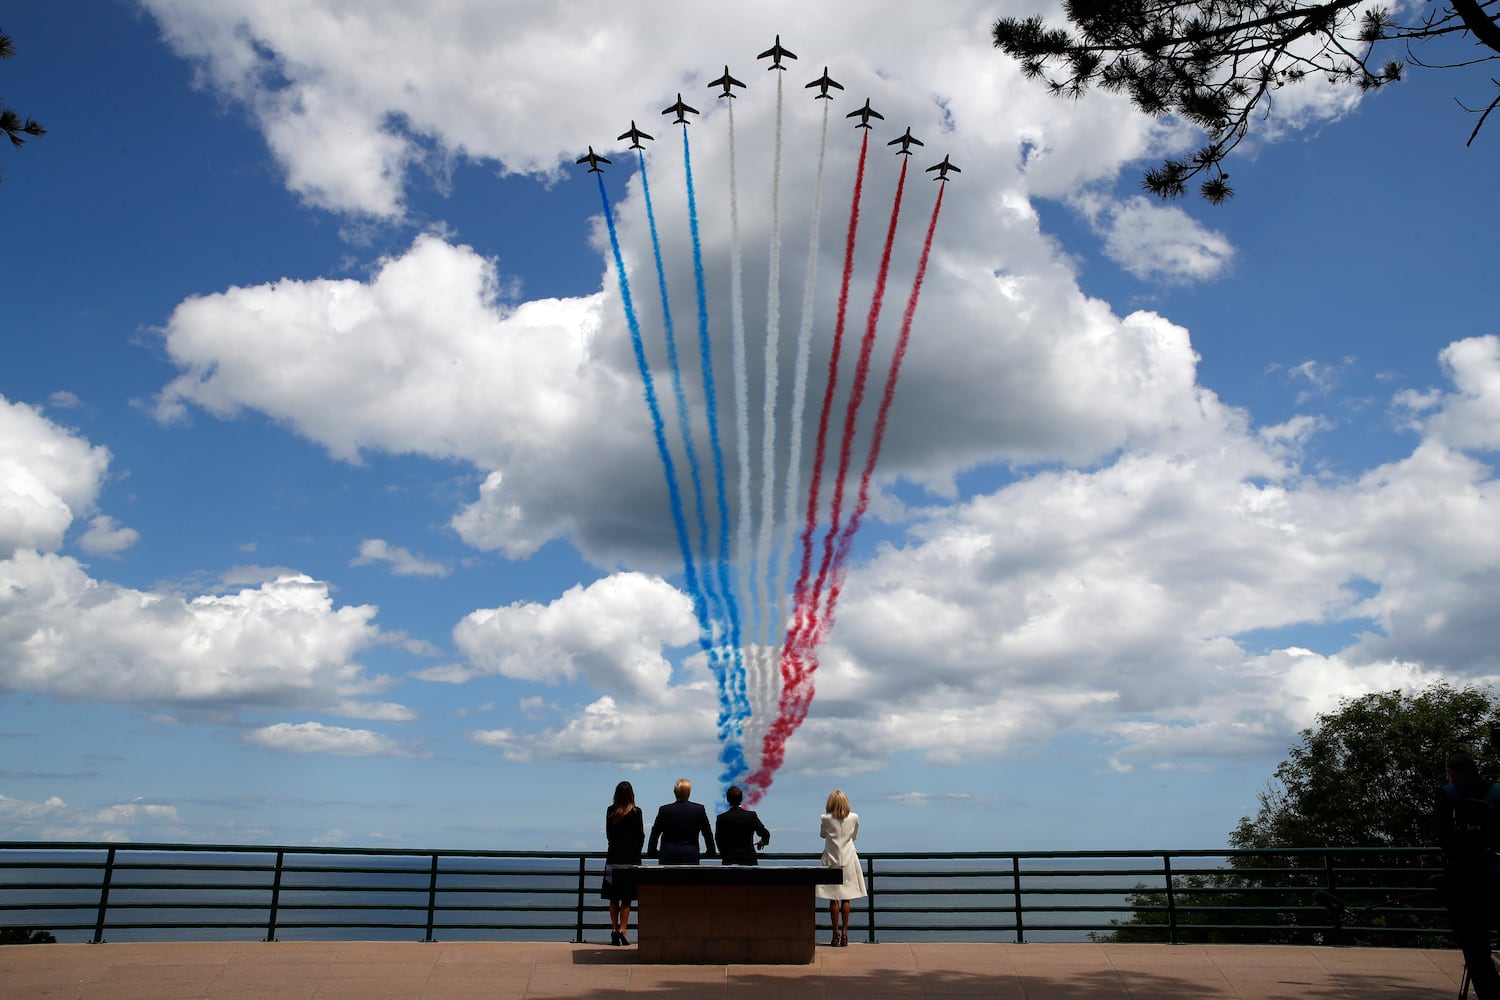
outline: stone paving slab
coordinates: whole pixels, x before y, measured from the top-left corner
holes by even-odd
[[[22,1000],[246,1000],[268,998],[295,1000],[532,1000],[623,997],[767,1000],[897,1000],[980,997],[1008,1000],[1369,1000],[1432,1000],[1457,997],[1463,969],[1457,952],[1401,949],[1125,944],[1047,944],[899,943],[818,948],[814,964],[801,966],[643,965],[634,947],[552,943],[248,942],[244,943],[129,943],[29,945],[0,948],[0,996]]]

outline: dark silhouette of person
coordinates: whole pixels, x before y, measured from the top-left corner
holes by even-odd
[[[634,877],[622,879],[612,876],[609,865],[640,865],[645,835],[642,812],[636,804],[632,783],[621,780],[616,787],[611,806],[607,809],[605,827],[607,842],[606,865],[600,895],[609,901],[612,945],[626,945],[631,908],[638,896]]]
[[[736,786],[730,786],[726,791],[725,796],[730,808],[717,816],[715,823],[715,832],[722,865],[758,865],[757,851],[766,847],[770,839],[770,834],[755,812],[742,808],[743,792]]]
[[[1495,851],[1500,828],[1500,786],[1480,777],[1475,760],[1466,752],[1456,752],[1447,761],[1447,782],[1435,797],[1434,816],[1444,860],[1442,891],[1454,937],[1462,951],[1471,983],[1479,1000],[1500,1000],[1500,978],[1491,955],[1491,936],[1500,908],[1500,859]]]
[[[705,845],[704,855],[715,855],[715,840],[704,806],[690,801],[692,785],[687,778],[678,778],[674,784],[675,801],[660,807],[651,830],[647,854],[658,859],[660,865],[696,865],[700,863],[699,840],[700,835]]]

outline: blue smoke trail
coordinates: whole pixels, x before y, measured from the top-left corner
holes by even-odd
[[[643,152],[638,151],[642,187],[651,237],[660,293],[667,354],[680,430],[689,467],[700,534],[699,545],[705,561],[708,556],[708,523],[704,503],[704,491],[700,464],[694,440],[690,410],[687,400],[675,340],[675,331],[660,243]],[[709,654],[710,665],[717,677],[721,672],[721,655],[714,641],[712,623],[702,622],[713,650]],[[685,563],[690,573],[696,576],[691,553],[685,553]],[[710,588],[706,588],[702,598],[707,602],[716,599]]]
[[[728,568],[726,555],[729,545],[729,515],[727,507],[723,453],[719,429],[700,235],[687,127],[683,126],[683,150],[697,299],[701,363],[710,441],[713,455],[719,522],[717,577],[727,610],[729,637],[734,658],[734,677],[725,679],[730,690],[731,718],[728,732],[721,725],[721,760],[728,769],[721,779],[725,784],[737,783],[748,771],[741,744],[744,720],[749,714],[748,702],[745,696],[739,615]]]
[[[684,562],[687,588],[700,629],[700,645],[712,663],[714,658],[710,619],[693,561],[674,464],[666,438],[665,428],[630,291],[629,282],[602,173],[597,180],[606,220],[624,309],[651,419],[655,440],[667,483],[671,513]],[[722,737],[729,731],[732,715],[730,702],[721,679],[718,727]],[[740,770],[744,770],[743,754],[737,740],[732,747],[732,756],[738,758]],[[734,761],[725,758],[731,751],[727,742],[721,750],[721,759],[729,767]]]

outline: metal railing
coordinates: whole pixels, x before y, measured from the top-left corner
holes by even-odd
[[[608,931],[607,907],[597,894],[604,864],[602,852],[418,851],[401,849],[227,845],[0,842],[0,928],[46,929],[62,940],[264,939],[587,940],[588,933]],[[871,853],[863,856],[868,895],[855,903],[851,931],[868,941],[938,938],[979,941],[1083,940],[1107,934],[1119,940],[1269,940],[1320,943],[1415,943],[1446,932],[1444,913],[1430,884],[1440,859],[1435,849],[1344,848],[1254,851],[1181,850],[923,853]],[[816,856],[766,852],[763,863],[816,864]],[[1322,894],[1333,894],[1349,908],[1339,915]]]

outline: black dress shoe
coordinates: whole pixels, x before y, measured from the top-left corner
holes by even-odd
[[[611,931],[611,944],[617,946],[622,945],[622,936],[619,932]]]

